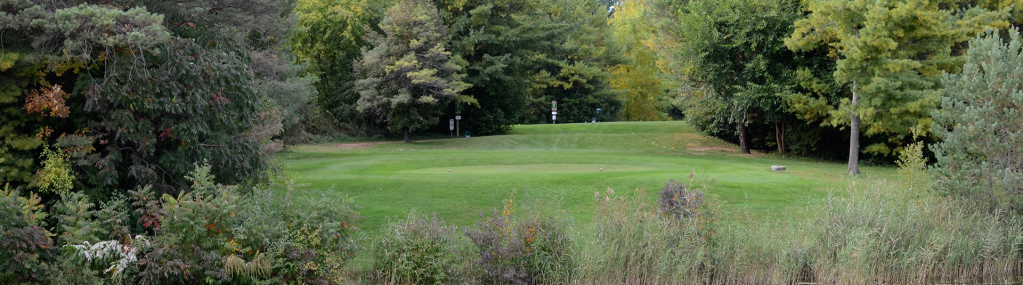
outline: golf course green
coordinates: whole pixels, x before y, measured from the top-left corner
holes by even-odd
[[[580,224],[588,223],[593,212],[594,192],[605,193],[609,187],[618,195],[636,195],[636,189],[644,189],[651,201],[669,178],[689,183],[689,173],[695,171],[694,185],[719,201],[722,221],[731,222],[760,222],[804,217],[828,195],[842,195],[852,179],[846,176],[844,164],[786,157],[773,154],[742,154],[735,145],[695,132],[682,121],[581,124],[518,125],[506,135],[466,138],[434,138],[410,143],[386,141],[294,146],[279,154],[295,184],[295,195],[311,197],[315,195],[343,195],[354,197],[363,218],[363,230],[375,231],[390,218],[412,211],[431,213],[456,225],[469,225],[484,212],[503,207],[504,201],[514,195],[516,203],[528,203],[537,199],[557,202]],[[888,167],[863,167],[864,177],[894,177],[896,169]],[[789,169],[782,172],[771,171],[770,165],[784,165]]]

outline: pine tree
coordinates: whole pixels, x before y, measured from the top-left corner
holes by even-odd
[[[859,174],[860,134],[861,128],[867,136],[884,136],[888,138],[865,148],[867,152],[886,154],[892,152],[889,143],[898,143],[911,134],[911,129],[915,127],[926,131],[930,121],[929,113],[937,103],[939,90],[938,77],[942,71],[957,71],[959,62],[951,52],[953,46],[965,42],[971,32],[990,24],[1000,24],[999,19],[1007,16],[1005,11],[994,12],[979,9],[957,10],[961,1],[898,0],[881,2],[858,0],[813,0],[804,2],[810,14],[807,19],[796,21],[796,29],[785,44],[794,51],[808,51],[818,49],[828,49],[830,55],[837,59],[837,68],[833,78],[850,89],[851,98],[844,99],[836,106],[831,106],[829,124],[836,126],[848,126],[850,130],[848,173]]]
[[[1018,213],[1023,212],[1023,138],[1023,73],[1019,72],[1023,64],[1023,45],[1018,31],[1013,29],[1008,32],[1010,41],[1007,45],[995,31],[983,37],[978,37],[971,42],[961,74],[944,74],[941,79],[945,88],[941,93],[941,109],[934,112],[931,130],[943,141],[931,146],[938,161],[931,171],[937,179],[936,186],[940,193],[969,198],[988,206],[993,210],[1005,209]]]
[[[459,94],[470,86],[462,81],[461,67],[455,63],[446,47],[447,29],[442,23],[437,10],[431,2],[419,0],[403,0],[389,10],[379,26],[385,34],[372,33],[368,35],[375,48],[363,51],[363,59],[356,63],[361,77],[355,84],[361,95],[358,105],[358,110],[371,113],[382,121],[386,121],[390,128],[403,132],[406,144],[411,142],[411,132],[425,128],[437,123],[440,110],[453,100],[475,104],[474,98]]]

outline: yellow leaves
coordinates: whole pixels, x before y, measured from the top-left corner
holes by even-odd
[[[49,192],[63,194],[70,192],[74,185],[75,176],[71,171],[71,169],[68,152],[57,147],[44,147],[42,156],[43,158],[43,167],[36,172],[37,178],[36,182],[42,192]]]

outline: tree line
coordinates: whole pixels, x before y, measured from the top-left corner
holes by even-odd
[[[280,169],[271,157],[287,143],[315,141],[331,135],[365,136],[399,134],[408,141],[414,131],[444,131],[440,120],[461,112],[464,128],[483,135],[506,132],[513,124],[550,122],[549,101],[559,101],[559,122],[586,122],[602,109],[601,120],[660,120],[678,117],[707,133],[738,142],[743,151],[776,149],[780,153],[848,159],[850,173],[857,173],[860,160],[883,160],[906,151],[933,154],[937,192],[973,201],[994,212],[1020,212],[1023,135],[1019,34],[1014,28],[1023,18],[1016,1],[717,0],[539,1],[484,0],[392,1],[336,0],[176,0],[62,1],[2,0],[0,4],[0,255],[0,283],[68,283],[72,282],[187,283],[203,278],[212,283],[234,280],[329,283],[353,255],[356,214],[348,197],[336,205],[325,199],[298,202],[269,189]]]
[[[40,179],[50,174],[66,176],[64,185],[101,195],[148,184],[170,194],[190,188],[184,177],[197,161],[208,160],[221,183],[234,184],[265,180],[271,156],[286,143],[307,142],[325,134],[367,135],[399,134],[409,141],[412,131],[446,131],[441,121],[460,111],[463,128],[481,135],[502,133],[517,123],[550,123],[549,101],[559,101],[559,122],[587,122],[602,108],[601,120],[658,120],[681,117],[704,132],[738,142],[742,151],[775,149],[781,153],[849,160],[849,173],[858,173],[859,160],[887,160],[912,141],[938,142],[931,114],[940,109],[941,75],[961,72],[970,39],[990,29],[1007,30],[1023,18],[1012,1],[797,1],[791,0],[713,1],[640,0],[622,1],[364,1],[360,0],[278,1],[124,1],[116,2],[11,0],[3,2],[0,105],[5,118],[0,124],[0,182],[30,189],[47,189]]]

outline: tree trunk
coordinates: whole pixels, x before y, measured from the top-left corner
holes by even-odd
[[[405,128],[404,133],[404,142],[408,144],[409,143],[411,143],[411,139],[410,130],[409,128]]]
[[[740,123],[739,128],[740,144],[740,148],[743,153],[750,154],[750,140],[748,132],[748,128],[746,124],[747,119],[747,115],[744,116]]]
[[[850,128],[850,145],[849,149],[848,172],[849,175],[861,174],[858,167],[859,144],[860,124],[860,119],[855,110],[857,107],[858,100],[857,87],[857,82],[854,80],[853,85],[852,100],[851,102],[852,106]]]
[[[784,155],[785,153],[784,129],[784,125],[780,124],[777,120],[775,123],[776,131],[776,141],[778,148],[779,154]]]

